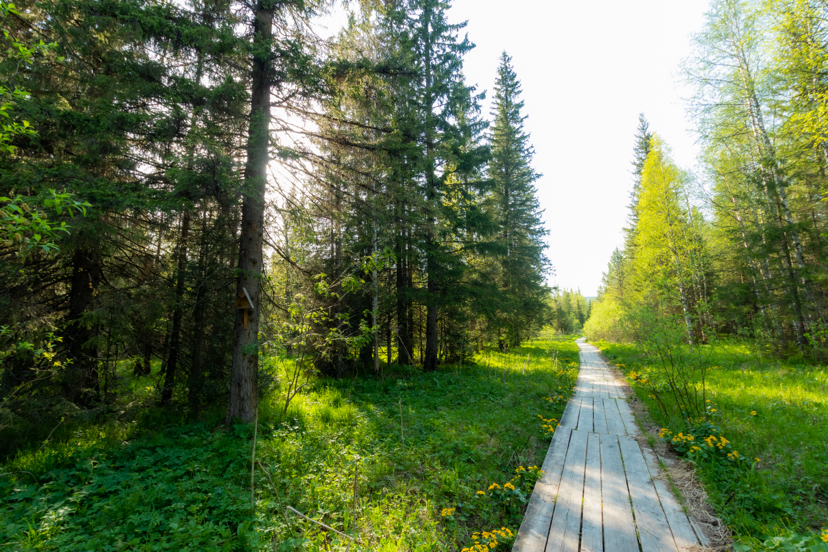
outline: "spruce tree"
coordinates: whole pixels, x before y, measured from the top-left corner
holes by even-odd
[[[521,85],[513,68],[510,56],[504,52],[501,57],[495,88],[494,104],[492,109],[491,154],[488,175],[492,182],[492,194],[500,230],[497,241],[499,262],[498,284],[502,294],[496,325],[499,333],[505,331],[500,340],[506,338],[513,343],[519,340],[519,329],[540,319],[544,302],[541,298],[546,292],[543,280],[550,263],[545,255],[544,236],[548,234],[543,225],[534,183],[541,175],[535,172],[531,165],[534,150],[530,143],[530,137],[523,126],[526,116],[522,115]]]

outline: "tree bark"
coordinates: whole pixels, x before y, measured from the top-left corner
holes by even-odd
[[[237,284],[237,296],[243,295],[245,289],[254,305],[248,312],[248,325],[244,328],[243,309],[236,309],[229,403],[227,413],[227,420],[238,419],[245,423],[251,423],[255,417],[257,397],[259,315],[261,310],[260,291],[263,263],[262,255],[266,178],[268,161],[269,129],[271,118],[271,86],[269,68],[274,9],[270,3],[266,5],[260,0],[254,8],[252,78],[250,124],[248,132],[247,159],[245,170]]]
[[[429,5],[424,6],[426,40],[424,46],[425,68],[425,91],[424,106],[426,110],[425,116],[426,154],[426,197],[428,204],[426,247],[427,292],[426,339],[423,367],[424,372],[436,371],[438,364],[438,296],[439,292],[437,255],[436,222],[437,197],[434,152],[435,131],[433,119],[434,99],[432,88],[433,81],[432,66],[431,13],[433,8]]]
[[[162,405],[167,404],[171,398],[174,385],[181,342],[181,329],[183,317],[183,300],[185,284],[185,269],[188,251],[188,243],[191,220],[190,212],[186,210],[183,215],[181,229],[177,265],[175,302],[168,360],[161,400]]]
[[[102,264],[100,251],[93,247],[81,247],[73,254],[73,269],[69,301],[68,324],[66,339],[69,363],[63,379],[63,390],[68,400],[82,406],[89,406],[99,398],[98,348],[94,342],[99,330],[98,325],[88,317],[94,306],[94,301],[102,276]]]

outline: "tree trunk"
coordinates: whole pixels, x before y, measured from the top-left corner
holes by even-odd
[[[251,108],[247,147],[247,160],[245,169],[237,285],[237,297],[243,295],[245,290],[253,304],[248,313],[248,325],[244,328],[243,309],[236,309],[229,403],[227,413],[227,420],[238,419],[245,423],[251,422],[255,419],[257,396],[259,314],[261,310],[260,287],[263,265],[262,252],[267,166],[268,162],[269,130],[271,118],[271,86],[269,68],[274,9],[269,2],[266,9],[262,2],[258,2],[254,10],[253,37],[254,52],[252,66]]]
[[[63,390],[68,400],[82,406],[90,406],[99,396],[98,349],[94,341],[98,333],[98,325],[90,319],[85,319],[93,309],[94,299],[102,277],[101,254],[96,248],[78,248],[73,255],[73,269],[69,299],[68,326],[66,334],[69,362],[63,381]]]
[[[201,395],[203,387],[203,367],[202,363],[203,355],[204,329],[205,312],[206,260],[207,238],[206,240],[207,213],[202,213],[201,235],[198,268],[198,278],[196,290],[194,310],[194,332],[192,353],[188,383],[190,414],[192,420],[197,420],[200,412],[201,400]]]
[[[169,353],[161,399],[161,405],[167,404],[171,398],[174,386],[181,341],[181,329],[184,309],[183,300],[185,284],[185,270],[188,251],[188,241],[191,222],[190,212],[185,210],[182,221],[177,264],[175,303]]]
[[[427,228],[427,234],[425,246],[427,278],[427,292],[426,341],[423,366],[425,372],[436,371],[438,364],[438,296],[439,292],[438,279],[436,224],[437,196],[434,153],[434,135],[433,108],[434,100],[432,88],[433,77],[432,72],[432,48],[430,18],[432,7],[426,4],[425,11],[425,22],[426,40],[424,46],[425,68],[425,91],[424,106],[426,110],[425,116],[426,154],[426,198],[428,203]]]

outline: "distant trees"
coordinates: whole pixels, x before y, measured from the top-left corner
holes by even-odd
[[[677,168],[668,155],[664,144],[657,135],[651,135],[643,164],[635,164],[633,213],[630,218],[633,223],[627,234],[628,238],[625,250],[614,252],[592,317],[584,331],[593,338],[619,339],[636,326],[635,315],[645,309],[652,316],[678,316],[683,320],[687,341],[692,344],[704,337],[707,318],[707,249],[701,233],[702,218],[690,203],[687,175]],[[636,158],[642,150],[640,137],[649,133],[640,125],[635,148]]]

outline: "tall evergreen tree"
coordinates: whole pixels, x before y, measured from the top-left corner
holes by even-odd
[[[544,274],[550,267],[546,256],[544,238],[547,234],[542,221],[534,183],[541,175],[535,172],[531,165],[534,150],[530,143],[530,138],[524,127],[526,116],[522,114],[524,103],[521,97],[521,85],[514,70],[510,56],[504,51],[501,56],[495,88],[495,96],[492,110],[491,153],[488,175],[492,182],[492,193],[500,234],[498,238],[499,271],[497,278],[503,297],[495,325],[506,334],[499,336],[514,344],[520,340],[520,328],[540,320],[545,292]]]

